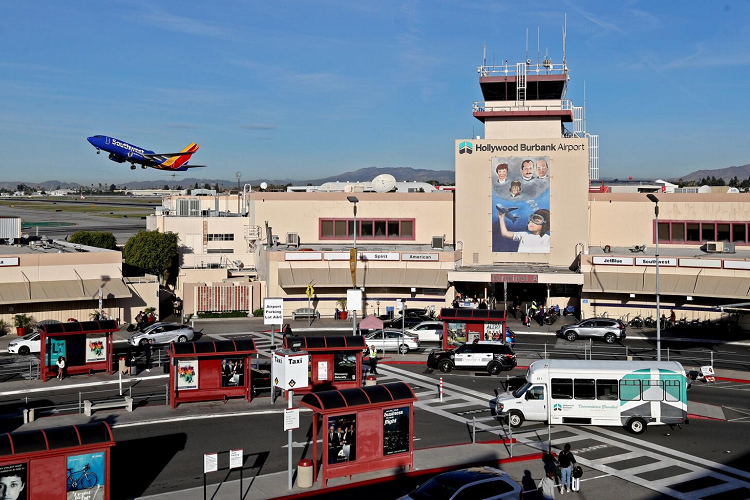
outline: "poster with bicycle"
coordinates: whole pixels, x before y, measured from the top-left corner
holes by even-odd
[[[67,458],[67,478],[66,482],[67,500],[104,500],[105,496],[105,459],[104,452],[97,452],[88,454],[69,456]]]
[[[3,499],[25,500],[28,498],[27,493],[27,463],[16,464],[0,466],[0,493]]]
[[[87,343],[85,353],[85,359],[86,363],[97,362],[106,360],[106,337],[90,337],[86,339]]]

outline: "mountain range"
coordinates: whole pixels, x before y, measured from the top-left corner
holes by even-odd
[[[451,170],[440,170],[418,169],[407,167],[397,167],[389,168],[369,167],[333,176],[303,180],[291,179],[263,179],[241,180],[241,184],[248,184],[256,186],[265,181],[270,185],[284,185],[288,184],[299,185],[319,185],[326,182],[347,181],[370,181],[380,174],[389,174],[394,176],[397,181],[436,181],[442,184],[453,184],[455,180],[455,172]],[[201,178],[185,178],[172,180],[134,181],[123,183],[116,183],[117,187],[126,187],[132,189],[145,189],[157,187],[161,188],[165,185],[172,187],[179,185],[185,187],[191,187],[197,183],[201,187],[207,183],[213,186],[217,184],[221,187],[233,187],[237,185],[237,180],[232,180]],[[64,189],[75,189],[82,186],[80,184],[51,180],[52,181],[36,182],[10,181],[0,182],[0,188],[14,190],[21,184],[34,188],[55,189],[59,186]]]
[[[699,170],[670,180],[676,181],[681,179],[683,182],[693,181],[699,182],[702,178],[713,177],[717,179],[723,178],[727,183],[736,176],[740,181],[747,180],[750,176],[750,164],[739,166],[733,166],[725,168],[713,169],[707,169]]]

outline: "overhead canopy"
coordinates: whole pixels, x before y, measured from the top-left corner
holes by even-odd
[[[309,336],[305,337],[288,337],[284,339],[284,348],[297,347],[303,350],[313,352],[323,350],[338,350],[342,351],[351,350],[363,350],[366,346],[364,337],[360,336]]]
[[[416,398],[411,388],[405,382],[392,383],[347,389],[308,393],[301,399],[301,405],[309,408],[319,413],[328,413],[336,411],[355,409],[362,406],[393,404],[414,402]]]
[[[704,275],[676,275],[660,273],[659,280],[660,294],[665,295],[700,296],[747,299],[750,295],[750,279],[746,278],[708,276]],[[656,292],[655,273],[617,273],[592,271],[584,274],[583,292],[651,294]]]
[[[3,283],[0,287],[0,304],[16,304],[38,302],[53,302],[91,300],[98,300],[100,287],[103,287],[103,299],[128,298],[132,296],[130,289],[125,285],[121,279],[114,279],[107,281],[97,280],[75,280],[45,281],[18,283]]]
[[[236,340],[228,340],[201,342],[176,342],[171,344],[169,348],[169,354],[174,357],[200,357],[220,355],[230,355],[234,354],[239,355],[257,354],[257,350],[253,339],[238,339]]]
[[[31,453],[98,444],[111,446],[115,444],[111,431],[107,423],[103,421],[93,423],[61,427],[57,427],[5,434],[0,435],[0,456],[13,456]]]
[[[113,320],[104,320],[102,321],[93,321],[75,322],[57,323],[38,325],[38,331],[44,335],[53,337],[66,335],[85,334],[108,333],[119,331],[119,327],[117,322]]]
[[[448,288],[448,271],[440,269],[373,268],[366,268],[357,270],[357,287],[412,287],[435,288]],[[346,268],[315,268],[292,267],[288,268],[279,268],[278,273],[279,284],[283,288],[305,288],[313,281],[316,288],[351,287],[352,283],[350,270]]]

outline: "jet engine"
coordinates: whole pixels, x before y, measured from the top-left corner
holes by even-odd
[[[124,158],[113,153],[110,153],[109,156],[109,160],[120,163],[122,163],[126,161],[125,158]]]

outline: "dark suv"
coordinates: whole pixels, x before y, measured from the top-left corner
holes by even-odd
[[[446,374],[455,368],[460,369],[485,370],[492,375],[498,374],[503,370],[511,370],[517,366],[516,356],[511,346],[497,342],[486,341],[476,343],[464,344],[454,350],[440,351],[432,351],[428,357],[427,364],[429,368],[438,369]]]
[[[585,320],[573,325],[566,325],[556,332],[557,337],[564,338],[569,341],[574,341],[580,338],[599,338],[610,344],[616,341],[625,339],[626,335],[626,327],[624,323],[618,319],[599,318]]]

